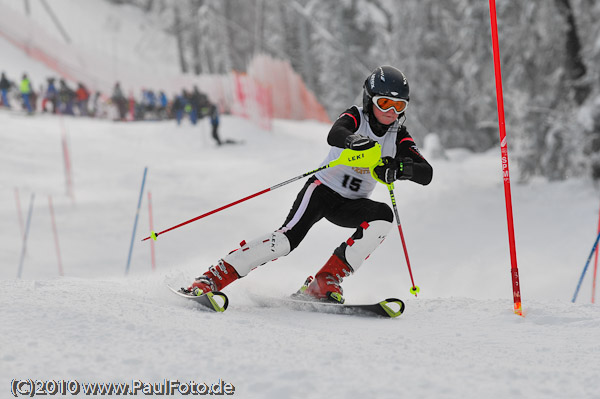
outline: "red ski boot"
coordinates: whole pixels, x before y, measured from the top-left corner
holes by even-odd
[[[220,291],[228,285],[239,278],[237,271],[229,264],[220,259],[217,266],[211,266],[208,271],[201,276],[196,278],[195,281],[187,290],[197,296],[205,294],[209,292]]]
[[[326,300],[335,302],[344,303],[343,291],[340,285],[344,277],[350,276],[353,271],[350,266],[334,253],[326,263],[316,275],[314,281],[311,276],[300,290],[302,294],[310,296],[319,300]]]

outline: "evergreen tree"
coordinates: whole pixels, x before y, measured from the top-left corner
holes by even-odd
[[[411,99],[407,123],[415,137],[436,131],[445,147],[462,147],[481,152],[498,145],[498,124],[488,2],[476,0],[286,0],[122,0],[172,22],[176,7],[181,9],[178,29],[173,22],[167,27],[174,33],[180,31],[182,51],[179,63],[197,73],[227,73],[232,70],[244,71],[252,58],[262,53],[289,61],[334,118],[350,104],[361,104],[361,84],[372,69],[383,64],[395,65],[405,72],[411,86]],[[559,0],[540,2],[497,0],[498,22],[506,121],[511,156],[516,162],[516,171],[523,181],[535,175],[558,180],[583,173],[600,179],[600,23],[600,2],[592,0]]]

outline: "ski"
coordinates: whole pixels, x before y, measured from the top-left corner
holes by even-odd
[[[167,285],[167,286],[171,291],[180,296],[188,299],[193,301],[197,303],[203,307],[216,312],[223,312],[227,309],[229,302],[228,297],[224,293],[216,291],[212,292],[199,296],[194,295],[187,292],[182,288],[178,290],[172,287]]]
[[[276,298],[254,297],[255,301],[261,305],[266,307],[277,306],[286,307],[293,310],[345,315],[351,315],[367,317],[395,318],[399,316],[404,312],[405,306],[404,302],[395,298],[389,298],[376,303],[368,304],[346,304],[308,299],[305,299],[298,295],[282,298]]]

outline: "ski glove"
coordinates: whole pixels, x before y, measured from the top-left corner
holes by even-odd
[[[392,183],[397,180],[409,180],[412,176],[413,164],[413,160],[409,157],[401,159],[400,161],[392,157],[383,157],[381,160],[382,164],[375,167],[374,172],[379,179],[387,184]]]
[[[347,136],[345,142],[345,147],[353,150],[362,151],[369,149],[375,146],[375,141],[370,138],[366,137],[356,134],[352,134]]]

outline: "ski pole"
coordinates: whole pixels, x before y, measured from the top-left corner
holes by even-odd
[[[386,184],[388,188],[393,209],[397,223],[398,228],[401,240],[408,269],[412,285],[410,289],[410,293],[416,296],[420,289],[419,287],[415,285],[408,253],[402,228],[396,203],[394,192],[394,187],[393,183],[389,183],[391,184]]]
[[[154,240],[160,235],[188,224],[233,206],[248,200],[279,188],[325,169],[339,165],[345,165],[355,167],[370,168],[380,160],[381,156],[381,146],[377,144],[373,147],[363,151],[359,151],[348,149],[344,149],[338,158],[318,168],[295,177],[230,203],[164,230],[157,233],[152,231],[150,235],[141,240],[145,241],[151,238]]]
[[[403,247],[403,249],[408,269],[412,285],[410,289],[410,293],[415,295],[415,298],[421,289],[415,285],[405,240],[398,211],[394,193],[394,183],[387,183],[379,178],[375,172],[375,167],[379,166],[384,164],[381,159],[378,163],[374,164],[370,167],[371,176],[377,181],[387,186],[396,220],[399,233]]]
[[[141,205],[142,201],[144,188],[148,169],[148,167],[145,167],[143,177],[137,208],[134,223],[132,236],[129,250],[125,273],[128,274],[130,267],[132,253],[134,242],[137,226],[139,215]]]
[[[589,265],[591,259],[597,247],[600,240],[600,233],[599,233],[595,241],[591,251],[589,255],[583,270],[579,280],[573,297],[572,300],[573,304],[575,302],[583,280]]]

